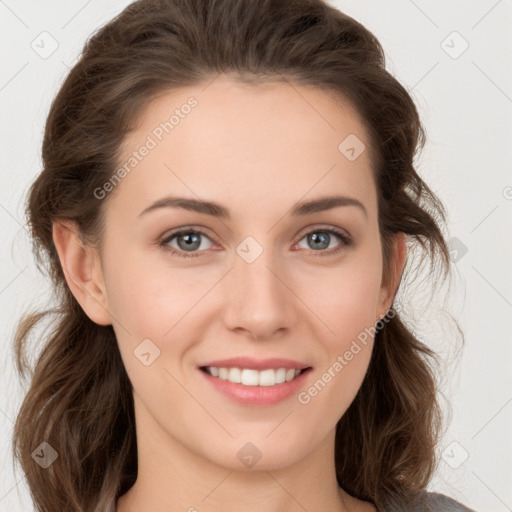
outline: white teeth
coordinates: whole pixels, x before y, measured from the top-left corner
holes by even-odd
[[[241,373],[241,383],[248,386],[254,386],[258,385],[258,371],[253,369],[243,369]]]
[[[264,370],[260,372],[259,371],[259,375],[258,382],[259,386],[271,386],[275,385],[275,370],[271,369],[267,369],[269,370]]]
[[[268,369],[260,371],[253,369],[243,369],[235,367],[230,368],[216,367],[206,367],[207,372],[212,376],[235,383],[240,383],[247,386],[272,386],[293,380],[295,378],[301,374],[301,370],[297,369],[287,369],[283,368],[273,369]]]
[[[284,383],[286,379],[286,369],[284,368],[280,368],[276,370],[275,375],[275,381],[277,384],[282,383]]]
[[[241,383],[241,370],[238,368],[231,368],[230,370],[229,368],[228,379],[229,381],[235,383]]]
[[[295,376],[295,370],[293,369],[287,369],[285,379],[287,382],[292,380]]]

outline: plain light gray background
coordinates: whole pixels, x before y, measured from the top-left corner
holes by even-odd
[[[410,90],[418,106],[427,131],[428,142],[418,162],[421,175],[445,203],[449,216],[449,230],[457,276],[449,306],[464,330],[467,342],[459,362],[451,366],[443,389],[454,409],[451,424],[438,450],[444,455],[430,489],[450,495],[478,511],[512,511],[512,435],[512,377],[511,373],[512,291],[510,264],[512,254],[511,227],[512,194],[511,153],[512,115],[511,27],[512,0],[501,0],[436,2],[432,0],[352,1],[331,2],[369,28],[380,40],[386,52],[388,69]],[[2,236],[2,268],[0,279],[2,342],[0,375],[0,512],[19,512],[33,510],[22,474],[14,474],[10,454],[12,425],[24,391],[14,372],[11,345],[15,321],[30,304],[48,302],[48,284],[36,271],[24,223],[23,204],[27,188],[40,169],[40,146],[45,117],[52,99],[89,34],[129,4],[127,0],[20,1],[0,0],[0,26],[1,50],[0,103],[2,107],[0,217]],[[450,334],[439,328],[438,312],[428,313],[418,305],[417,322],[423,339],[449,358]]]

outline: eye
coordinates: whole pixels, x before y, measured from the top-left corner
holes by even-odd
[[[200,230],[189,227],[183,227],[176,230],[166,236],[158,243],[161,247],[170,252],[177,257],[186,258],[201,256],[203,250],[211,248],[211,246],[204,247],[202,237],[212,242],[209,236]],[[298,244],[305,239],[312,248],[314,256],[329,256],[337,253],[346,247],[352,244],[352,240],[350,236],[343,231],[332,228],[315,228],[303,235]],[[333,248],[331,243],[337,239],[340,243]]]
[[[301,241],[305,239],[307,244],[313,248],[314,256],[326,256],[335,254],[342,250],[345,247],[351,245],[352,241],[350,237],[343,231],[331,228],[316,228],[307,232],[301,239]],[[333,248],[332,244],[336,239],[341,242]]]
[[[174,255],[185,258],[200,256],[199,250],[207,249],[211,247],[204,247],[201,238],[204,237],[210,241],[209,237],[201,231],[189,227],[177,229],[167,236],[158,244],[169,251]],[[175,240],[177,247],[172,245]]]

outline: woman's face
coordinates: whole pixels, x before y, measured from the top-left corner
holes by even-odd
[[[288,83],[245,85],[221,75],[211,83],[170,92],[151,104],[125,142],[119,168],[128,163],[105,203],[106,220],[101,257],[101,274],[105,291],[105,306],[116,333],[123,360],[133,386],[139,449],[165,458],[167,445],[229,468],[273,469],[292,464],[323,449],[332,450],[335,425],[353,400],[366,374],[373,343],[371,330],[386,311],[391,300],[382,282],[382,261],[377,212],[377,196],[370,166],[368,138],[353,109],[324,91]],[[338,195],[343,199],[315,203]],[[189,232],[172,236],[179,228]]]

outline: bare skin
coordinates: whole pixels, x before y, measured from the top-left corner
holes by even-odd
[[[259,86],[247,85],[221,75],[212,82],[169,92],[150,104],[123,145],[123,161],[129,158],[171,113],[193,95],[198,104],[168,133],[148,152],[104,200],[106,222],[101,247],[84,246],[76,234],[76,226],[66,221],[54,223],[54,238],[69,286],[89,317],[99,325],[113,325],[120,351],[134,389],[139,471],[135,485],[117,501],[117,512],[222,511],[266,512],[331,511],[347,512],[376,510],[372,504],[354,498],[338,487],[333,459],[336,424],[352,402],[367,372],[374,340],[370,337],[339,371],[332,371],[335,362],[352,350],[354,340],[386,314],[396,292],[405,259],[404,236],[396,235],[390,276],[384,276],[378,224],[377,192],[372,174],[368,141],[363,124],[349,104],[326,92],[296,84],[275,83]],[[240,404],[214,387],[199,367],[207,362],[241,355],[259,359],[274,357],[293,359],[310,367],[298,392],[272,405]],[[140,214],[154,202],[170,195],[212,201],[230,210],[230,219],[175,207],[159,207]],[[358,201],[303,215],[290,215],[294,204],[336,194]],[[337,146],[352,133],[367,147],[352,162]],[[168,237],[179,227],[190,227],[200,243],[188,259],[184,236]],[[133,352],[148,338],[160,354],[147,366]],[[348,243],[330,231],[324,249],[313,245],[308,233],[322,234],[331,229],[340,229]],[[241,460],[240,450],[249,443],[257,448],[258,461],[250,467]],[[260,247],[261,253],[250,263],[236,250],[247,237],[252,237],[246,252],[253,255]],[[307,391],[331,367],[331,378],[317,394]]]

